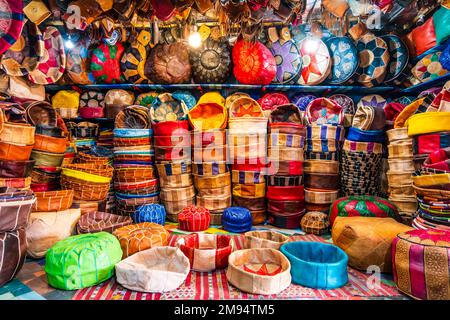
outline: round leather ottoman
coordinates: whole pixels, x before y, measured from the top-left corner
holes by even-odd
[[[248,209],[241,207],[229,207],[224,210],[222,218],[222,225],[224,229],[230,232],[237,233],[243,233],[251,230],[252,226],[252,217],[251,213]]]
[[[185,208],[180,212],[178,216],[179,228],[182,230],[193,232],[202,231],[208,229],[210,224],[210,214],[209,210],[203,207],[197,207],[193,205]]]
[[[169,232],[162,226],[158,224],[149,222],[143,222],[143,223],[128,225],[115,230],[113,233],[119,241],[123,252],[123,259],[137,252],[157,246],[165,246],[168,242]]]
[[[139,207],[133,215],[132,217],[135,223],[147,222],[151,222],[163,225],[165,224],[166,215],[166,211],[163,205],[156,204],[148,204]]]

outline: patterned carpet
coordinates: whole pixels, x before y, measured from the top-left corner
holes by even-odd
[[[198,272],[191,272],[182,286],[171,292],[160,294],[149,294],[130,291],[122,287],[113,279],[96,286],[76,291],[64,291],[55,289],[47,285],[44,269],[45,259],[38,260],[27,260],[24,266],[16,278],[11,282],[0,288],[0,300],[104,300],[194,300],[237,299],[241,300],[252,299],[312,299],[316,300],[335,299],[355,300],[368,299],[408,299],[397,291],[390,277],[386,275],[382,276],[380,286],[376,288],[369,288],[367,282],[369,275],[349,268],[349,283],[344,287],[333,290],[316,290],[293,284],[279,294],[267,296],[247,294],[239,291],[227,282],[224,270],[206,273]],[[311,235],[293,235],[292,238],[297,241],[312,241],[329,242],[329,236],[324,238]],[[173,226],[168,227],[173,231],[169,245],[174,245],[181,232]],[[242,248],[243,242],[243,236],[235,236],[236,248]],[[221,229],[208,229],[209,233],[226,233]]]

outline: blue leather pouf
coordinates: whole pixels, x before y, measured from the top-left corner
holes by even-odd
[[[166,217],[166,212],[164,206],[157,204],[150,204],[146,205],[140,206],[132,216],[134,223],[151,222],[156,223],[164,226]]]
[[[292,282],[307,287],[321,289],[332,289],[344,286],[348,281],[348,275],[347,271],[348,257],[346,253],[335,245],[327,244],[316,242],[305,242],[304,241],[287,243],[281,246],[280,250],[289,260],[291,264],[291,270]]]
[[[224,210],[222,218],[222,225],[225,230],[230,232],[237,233],[243,233],[251,230],[252,226],[252,216],[249,210],[245,208],[241,207],[229,207]]]

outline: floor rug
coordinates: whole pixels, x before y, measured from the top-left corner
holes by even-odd
[[[232,300],[236,299],[243,300],[249,299],[254,300],[277,299],[315,299],[319,300],[330,299],[367,299],[379,297],[392,299],[405,297],[396,289],[392,281],[382,278],[378,286],[373,286],[370,280],[371,276],[349,268],[349,283],[345,286],[341,288],[332,290],[320,290],[308,288],[292,284],[286,289],[278,294],[274,295],[257,295],[244,293],[234,287],[227,282],[225,270],[221,270],[213,272],[190,272],[184,284],[176,290],[170,292],[150,294],[130,291],[122,287],[116,282],[114,278],[99,285],[89,288],[78,290],[73,297],[74,300],[205,300],[228,299]],[[325,239],[312,235],[304,236],[293,236],[291,240],[298,241],[312,241],[325,242]],[[242,249],[244,236],[234,236],[237,249]],[[172,235],[169,241],[169,245],[174,246],[180,235]]]

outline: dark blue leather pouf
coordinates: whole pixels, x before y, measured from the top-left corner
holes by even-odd
[[[245,208],[241,207],[229,207],[224,210],[222,218],[222,225],[224,229],[230,232],[237,233],[243,233],[251,230],[252,226],[252,216],[249,210]]]
[[[156,223],[161,225],[165,225],[166,213],[164,206],[157,204],[150,204],[146,205],[140,206],[132,216],[134,223],[151,222]]]

